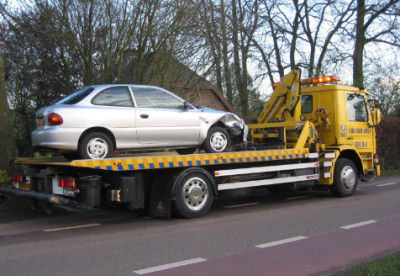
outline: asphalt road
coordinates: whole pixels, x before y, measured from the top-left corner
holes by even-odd
[[[210,212],[205,217],[193,220],[179,219],[164,220],[147,218],[140,214],[121,210],[100,210],[63,214],[58,216],[27,219],[0,223],[0,275],[180,275],[317,275],[326,274],[365,260],[400,250],[400,177],[383,177],[369,183],[360,182],[358,191],[350,198],[335,198],[324,192],[306,192],[294,194],[287,197],[273,195],[262,191],[256,195],[230,197],[216,200]]]

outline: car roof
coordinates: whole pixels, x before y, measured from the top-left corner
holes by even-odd
[[[165,90],[164,88],[158,86],[152,85],[133,84],[100,84],[98,85],[90,85],[87,87],[100,88],[114,87],[125,86],[129,86],[138,88],[145,87],[151,87],[160,89],[164,89]]]

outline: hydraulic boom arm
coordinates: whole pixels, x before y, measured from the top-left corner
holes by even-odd
[[[300,100],[300,71],[294,70],[289,73],[285,75],[283,81],[279,83],[279,84],[274,91],[269,100],[266,104],[258,119],[258,124],[266,123],[287,121],[289,120],[295,122],[300,120],[301,110],[301,105],[297,105]],[[290,113],[290,117],[287,117],[286,113]]]

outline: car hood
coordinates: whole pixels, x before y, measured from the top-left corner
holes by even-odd
[[[235,125],[239,126],[242,130],[245,124],[244,120],[235,114],[230,112],[222,111],[209,108],[205,107],[196,107],[200,110],[208,114],[212,114],[219,118],[217,119],[223,123],[223,124],[227,126],[232,127]]]

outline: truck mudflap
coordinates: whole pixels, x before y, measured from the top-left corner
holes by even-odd
[[[0,188],[0,193],[6,195],[11,195],[17,197],[23,198],[49,203],[59,207],[62,206],[78,209],[87,209],[88,207],[87,205],[80,203],[76,201],[52,194],[39,193],[34,191],[6,188]]]

